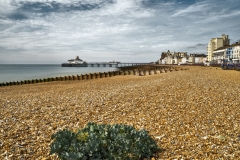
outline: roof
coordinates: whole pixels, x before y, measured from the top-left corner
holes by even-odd
[[[235,43],[231,45],[226,45],[218,48],[213,51],[222,50],[230,47],[239,46],[240,46],[240,43],[238,42],[236,43]]]
[[[227,45],[220,47],[214,50],[214,51],[221,50],[225,49],[231,46],[232,45]]]

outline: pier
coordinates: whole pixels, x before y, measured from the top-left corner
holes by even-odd
[[[114,67],[119,68],[117,67],[133,66],[148,65],[151,63],[117,63],[101,62],[90,62],[88,63],[62,63],[62,65],[60,66],[65,67]]]

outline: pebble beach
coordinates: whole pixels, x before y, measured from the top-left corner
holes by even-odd
[[[56,155],[49,155],[51,139],[51,135],[61,129],[65,129],[76,130],[83,127],[89,122],[114,124],[118,123],[132,125],[137,129],[144,129],[148,130],[150,135],[154,138],[163,152],[158,153],[158,159],[240,159],[240,72],[233,70],[222,70],[221,68],[209,67],[185,66],[189,70],[182,70],[146,76],[124,75],[92,80],[61,81],[24,85],[0,87],[0,159],[30,159],[43,160],[58,159]]]

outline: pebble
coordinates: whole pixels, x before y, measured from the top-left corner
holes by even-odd
[[[240,84],[239,82],[240,72],[231,70],[211,69],[207,67],[187,67],[189,70],[182,70],[146,76],[137,76],[131,75],[84,81],[73,81],[55,82],[3,87],[0,88],[1,105],[0,112],[0,138],[1,142],[0,153],[0,159],[58,159],[56,155],[49,155],[50,149],[51,135],[61,129],[67,128],[74,131],[85,126],[88,122],[105,123],[113,124],[118,123],[132,125],[137,129],[145,128],[149,132],[164,151],[158,154],[159,159],[240,159],[240,154],[239,150],[240,146],[239,140],[240,126],[239,120],[240,118]],[[17,144],[24,146],[24,150],[16,145]]]

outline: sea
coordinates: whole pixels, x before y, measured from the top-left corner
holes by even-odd
[[[18,81],[47,78],[63,76],[79,75],[84,74],[100,72],[115,71],[119,69],[115,67],[61,67],[61,64],[0,64],[0,83],[4,83],[9,82]]]

